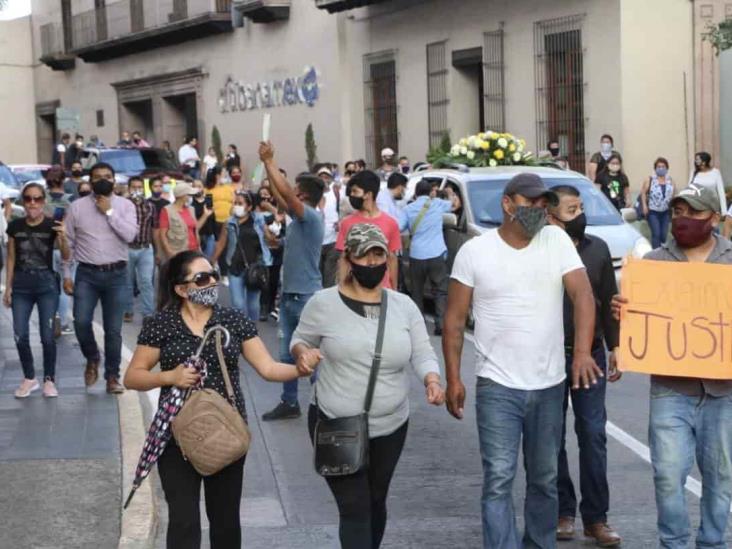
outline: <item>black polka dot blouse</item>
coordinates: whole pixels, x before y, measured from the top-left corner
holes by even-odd
[[[172,308],[168,308],[147,319],[138,337],[138,344],[160,349],[160,366],[163,371],[172,370],[195,354],[203,338],[193,334],[183,320],[179,310]],[[245,401],[241,390],[239,370],[239,359],[243,342],[259,335],[255,326],[241,310],[215,305],[212,316],[204,328],[204,333],[214,326],[221,325],[229,331],[231,338],[229,346],[223,349],[225,359],[235,396],[236,407],[246,420]],[[213,389],[226,398],[227,393],[216,350],[216,336],[211,334],[201,355],[208,365],[208,375],[204,382],[204,387]],[[162,387],[161,398],[169,391],[171,387]]]

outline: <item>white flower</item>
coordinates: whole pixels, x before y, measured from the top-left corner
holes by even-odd
[[[518,152],[517,152],[513,154],[513,158],[512,156],[514,162],[519,162],[521,159],[521,154]]]
[[[466,147],[468,143],[468,140],[465,138],[461,138],[458,143],[462,147]]]
[[[473,160],[475,157],[475,152],[471,150],[469,151],[468,151],[466,155],[469,160]]]
[[[458,156],[460,153],[460,145],[456,144],[457,145],[453,145],[451,149],[449,154],[452,156]]]
[[[494,132],[489,130],[485,134],[485,139],[492,139],[494,135]]]
[[[468,151],[467,147],[463,146],[461,146],[459,151],[461,155],[466,155]]]
[[[496,167],[498,164],[496,160],[494,159],[490,159],[489,162],[489,166],[492,167]]]
[[[472,135],[468,137],[467,142],[467,146],[472,149],[475,149],[477,146],[477,141],[476,136]]]
[[[506,148],[508,145],[508,143],[506,139],[504,138],[499,138],[497,141],[498,146],[502,148]]]

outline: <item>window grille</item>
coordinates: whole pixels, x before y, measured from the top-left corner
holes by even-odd
[[[448,107],[449,101],[447,87],[448,70],[446,52],[446,41],[428,44],[426,48],[427,70],[428,111],[429,141],[429,147],[433,148],[439,145],[445,133],[449,134],[448,117]]]
[[[483,64],[483,125],[481,130],[505,131],[505,102],[504,67],[503,29],[484,33]]]
[[[388,147],[398,152],[397,102],[396,91],[396,63],[393,52],[388,52],[381,54],[364,56],[364,84],[366,161],[370,167],[377,167],[381,164],[380,151],[384,148]]]
[[[584,53],[582,45],[582,25],[585,15],[571,16],[536,22],[534,26],[536,126],[537,149],[543,150],[549,140],[558,140],[562,154],[567,157],[571,167],[583,171],[585,162],[584,76],[583,71]]]

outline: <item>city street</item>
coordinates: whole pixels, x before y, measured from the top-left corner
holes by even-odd
[[[2,310],[0,385],[0,482],[5,487],[0,494],[0,514],[3,518],[3,547],[115,547],[120,525],[121,492],[118,414],[112,398],[103,393],[101,383],[87,393],[82,382],[82,358],[73,336],[63,336],[59,348],[59,400],[45,402],[38,392],[24,402],[11,397],[21,372],[9,330],[10,315]],[[464,421],[456,421],[443,409],[428,407],[415,377],[411,397],[412,412],[406,446],[392,484],[389,502],[390,515],[383,548],[459,547],[464,548],[481,547],[480,506],[481,471],[473,409],[472,344],[466,341],[464,374],[469,396]],[[246,548],[337,548],[337,509],[324,481],[312,470],[312,454],[304,419],[263,424],[258,418],[278,401],[280,386],[262,381],[250,367],[244,365],[245,389],[253,444],[246,464],[242,516]],[[624,548],[654,547],[655,513],[651,467],[643,457],[647,437],[648,379],[639,375],[626,375],[608,394],[609,433],[608,446],[611,495],[611,523],[624,537]],[[150,478],[160,503],[158,533],[154,546],[164,548],[166,509],[155,473]],[[277,330],[273,321],[259,324],[261,335],[270,349],[276,349]],[[691,480],[688,494],[694,522],[698,521],[698,483]],[[140,320],[124,326],[125,346],[133,350]],[[515,492],[516,513],[521,516],[523,485],[519,471]],[[300,402],[304,410],[309,398],[309,381],[301,380]],[[577,449],[570,434],[569,453],[571,466],[576,469]],[[576,541],[559,545],[566,548],[587,546],[580,535]],[[145,394],[141,399],[149,418],[149,400]],[[204,530],[204,547],[208,547],[207,534]],[[131,449],[136,458],[140,448]],[[431,340],[438,349],[438,337]]]

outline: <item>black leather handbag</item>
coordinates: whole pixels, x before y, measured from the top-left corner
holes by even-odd
[[[243,249],[237,234],[237,247],[239,248],[244,268],[243,272],[245,279],[244,281],[247,289],[262,291],[269,287],[269,271],[262,261],[261,256],[253,263],[248,263]],[[242,273],[231,273],[235,276],[241,276]]]
[[[374,355],[363,410],[359,415],[329,419],[321,417],[316,424],[314,434],[314,464],[317,473],[325,477],[345,476],[354,474],[368,467],[369,457],[369,442],[368,415],[372,401],[375,384],[380,366],[387,310],[387,291],[382,291],[380,315]],[[316,387],[316,407],[317,405],[317,385]]]

